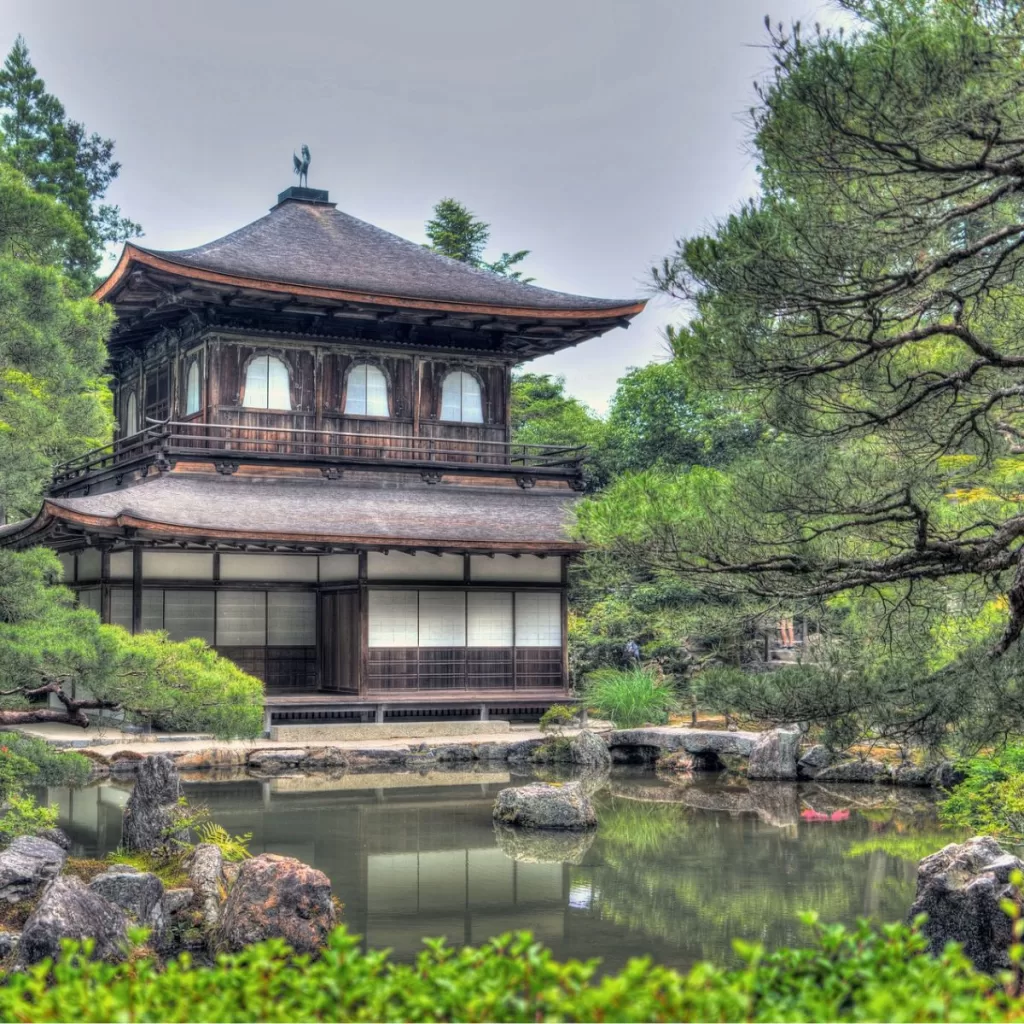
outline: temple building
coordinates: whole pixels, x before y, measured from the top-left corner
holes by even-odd
[[[580,549],[565,527],[582,482],[583,449],[513,443],[509,412],[513,366],[627,325],[644,302],[594,299],[535,287],[449,259],[337,210],[325,191],[292,187],[281,193],[268,215],[220,239],[183,251],[158,251],[130,243],[95,297],[114,306],[118,320],[109,344],[117,428],[114,442],[60,467],[36,518],[2,528],[0,543],[18,548],[42,544],[57,550],[82,604],[129,630],[165,629],[173,640],[199,636],[265,683],[274,718],[397,719],[424,716],[532,716],[567,694],[566,575],[568,562]]]

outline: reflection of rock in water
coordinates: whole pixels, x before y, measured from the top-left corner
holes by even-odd
[[[800,786],[801,799],[808,805],[821,812],[830,812],[843,809],[874,810],[890,810],[894,813],[917,815],[933,815],[938,794],[933,790],[893,787],[871,787],[860,784],[828,784],[816,782]]]
[[[708,787],[692,784],[692,780],[684,777],[672,779],[673,785],[663,786],[611,785],[611,793],[619,798],[637,801],[681,804],[699,810],[726,812],[733,815],[753,813],[767,824],[778,827],[794,826],[799,820],[799,788],[791,783],[751,782],[741,785]]]
[[[589,797],[593,797],[608,787],[610,783],[610,769],[594,768],[577,773],[576,778],[585,794]]]
[[[596,830],[568,832],[517,828],[494,825],[498,845],[507,856],[515,861],[531,863],[564,863],[579,865],[593,843],[596,835]]]

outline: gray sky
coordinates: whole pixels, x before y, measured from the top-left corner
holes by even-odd
[[[310,187],[327,188],[339,208],[411,239],[423,240],[423,224],[438,198],[454,195],[492,226],[492,251],[532,248],[527,270],[543,286],[610,298],[645,294],[647,268],[670,250],[674,238],[698,232],[737,205],[754,188],[754,163],[746,147],[743,117],[753,101],[752,83],[769,69],[763,20],[835,20],[816,0],[489,0],[309,0],[287,3],[264,0],[89,0],[3,0],[0,44],[6,49],[21,31],[41,75],[75,118],[115,141],[124,170],[110,197],[144,227],[146,245],[177,249],[207,241],[259,217],[293,180],[290,154],[304,142],[311,147]],[[663,356],[662,329],[683,312],[655,299],[632,327],[532,364],[537,371],[565,374],[570,391],[602,411],[624,369]]]

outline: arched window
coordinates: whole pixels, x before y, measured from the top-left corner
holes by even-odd
[[[348,375],[344,414],[387,417],[389,413],[387,381],[383,373],[378,367],[364,363],[353,366]]]
[[[442,387],[441,420],[450,422],[483,423],[482,399],[480,383],[474,375],[463,371],[455,371],[448,374],[444,379]]]
[[[126,409],[125,422],[122,436],[130,436],[138,432],[140,428],[138,417],[138,406],[135,391],[130,391],[126,403]]]
[[[186,378],[186,400],[185,415],[191,415],[200,411],[200,393],[199,364],[198,359],[193,359],[189,365]]]
[[[291,410],[289,375],[287,367],[281,359],[275,356],[264,355],[255,357],[249,362],[246,373],[244,397],[243,406],[253,408]]]

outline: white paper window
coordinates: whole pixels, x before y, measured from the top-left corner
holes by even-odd
[[[101,555],[98,549],[92,548],[86,548],[78,554],[78,581],[85,581],[99,580],[101,569]]]
[[[165,590],[164,595],[164,627],[167,631],[171,640],[177,641],[193,638],[200,638],[211,644],[214,642],[214,600],[215,596],[213,591],[194,591]]]
[[[218,646],[264,646],[266,642],[266,594],[262,592],[224,591],[217,593],[217,623],[216,642]]]
[[[80,606],[91,610],[99,614],[101,610],[101,592],[99,588],[92,588],[78,591],[78,601]]]
[[[267,596],[268,606],[268,644],[272,646],[316,646],[316,595],[311,592],[269,592]]]
[[[463,647],[466,643],[466,611],[465,594],[461,592],[429,591],[421,591],[419,595],[419,647]]]
[[[190,415],[200,412],[200,393],[199,364],[197,359],[193,359],[189,365],[186,380],[186,403],[185,414]]]
[[[163,605],[164,591],[160,589],[147,589],[143,590],[141,625],[142,631],[154,631],[163,629]]]
[[[442,399],[441,420],[453,422],[482,423],[483,419],[481,387],[476,377],[464,371],[455,371],[448,374],[444,379],[442,387]]]
[[[513,601],[511,593],[473,592],[468,594],[467,621],[467,647],[511,647],[513,643]]]
[[[143,577],[149,579],[172,579],[197,580],[204,579],[213,580],[213,553],[195,552],[158,552],[144,551],[143,556]]]
[[[67,584],[75,581],[75,556],[70,554],[62,554],[58,556],[63,572],[63,581]]]
[[[560,647],[562,640],[561,624],[562,620],[561,597],[560,593],[536,592],[517,592],[515,599],[515,641],[517,647]]]
[[[396,591],[370,590],[369,595],[368,620],[368,643],[370,647],[386,648],[418,647],[418,595],[416,591]]]
[[[386,377],[379,368],[370,364],[358,364],[350,370],[347,382],[345,406],[344,413],[349,414],[388,417],[389,411]]]
[[[536,582],[561,583],[562,564],[560,557],[550,557],[542,558],[532,555],[515,556],[504,554],[496,554],[492,556],[484,556],[472,555],[470,559],[470,578],[475,581]]]
[[[290,410],[291,406],[288,368],[279,357],[266,355],[253,358],[247,365],[243,406],[253,408]]]
[[[132,591],[125,588],[115,588],[110,591],[110,620],[112,624],[124,627],[130,632],[132,628]]]
[[[331,581],[354,580],[358,578],[358,556],[354,554],[334,554],[319,557],[319,564],[320,580],[325,582]]]
[[[317,555],[222,554],[220,560],[220,579],[225,580],[232,580],[317,582]]]
[[[462,555],[447,553],[440,556],[422,552],[413,554],[395,551],[387,552],[370,552],[368,556],[368,575],[370,579],[421,580],[441,581],[446,580],[461,581],[464,576],[464,561]]]
[[[110,556],[110,575],[111,579],[131,579],[133,576],[133,553],[130,551],[120,551],[118,552],[112,552]]]
[[[140,428],[138,414],[138,408],[137,399],[134,391],[129,393],[126,404],[126,412],[124,428],[121,436],[126,437],[135,434]]]

